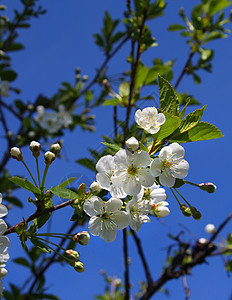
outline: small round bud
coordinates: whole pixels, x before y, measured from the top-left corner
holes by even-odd
[[[46,164],[50,165],[55,159],[56,158],[55,154],[50,151],[48,151],[44,154],[45,162]]]
[[[65,252],[69,257],[70,258],[76,261],[79,259],[80,255],[77,251],[70,249],[66,250]]]
[[[79,81],[81,79],[81,75],[79,74],[77,74],[75,78],[76,78],[76,81]]]
[[[134,151],[136,151],[139,147],[139,143],[137,139],[134,137],[132,137],[128,139],[125,143],[128,149]]]
[[[88,79],[88,75],[84,75],[82,78],[82,79],[85,83]]]
[[[208,243],[208,240],[204,238],[201,238],[197,241],[201,244],[205,244]]]
[[[0,268],[0,278],[3,278],[6,274],[7,276],[8,271],[4,268]]]
[[[27,108],[29,111],[33,111],[34,109],[34,105],[33,104],[29,104],[28,103]]]
[[[79,74],[81,70],[80,67],[77,67],[75,70],[76,74]]]
[[[192,207],[190,208],[193,218],[196,220],[200,220],[202,216],[200,212],[194,207]]]
[[[74,268],[77,272],[84,272],[85,270],[84,264],[81,262],[79,261],[75,263]]]
[[[10,153],[13,159],[17,159],[18,161],[22,161],[23,159],[22,153],[21,149],[17,147],[13,147],[12,149],[11,147]]]
[[[215,225],[213,224],[207,224],[205,227],[205,232],[211,234],[215,233],[216,231]]]
[[[180,208],[184,216],[190,217],[192,213],[191,212],[190,208],[185,205],[186,204],[182,204],[181,203]]]
[[[161,204],[162,202],[159,204],[160,203],[156,204],[151,204],[151,209],[153,213],[154,216],[160,218],[162,218],[170,214],[170,210],[168,209],[169,208]]]
[[[89,233],[87,231],[83,231],[74,235],[73,240],[77,243],[79,243],[81,245],[87,245],[89,241],[90,237]]]
[[[41,144],[35,141],[33,141],[29,144],[31,145],[29,146],[31,151],[34,152],[39,152],[41,148]]]
[[[100,187],[99,183],[94,181],[90,186],[90,189],[93,194],[97,194],[101,191],[101,187]]]
[[[11,138],[12,136],[13,138],[13,134],[14,135],[12,131],[8,131],[7,133],[7,137]]]
[[[36,134],[35,131],[30,131],[29,130],[28,135],[30,138],[34,138],[35,134]]]
[[[210,183],[203,183],[199,184],[200,189],[201,189],[209,193],[214,193],[216,190],[216,186],[212,183],[208,182]]]
[[[56,155],[58,155],[61,150],[61,147],[59,143],[55,143],[57,144],[52,144],[50,148],[50,151]]]

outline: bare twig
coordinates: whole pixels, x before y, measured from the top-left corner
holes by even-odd
[[[125,295],[124,300],[129,300],[130,298],[130,290],[129,273],[129,269],[128,252],[127,234],[127,228],[123,229],[123,247],[124,259],[124,263],[125,271],[124,269],[125,286]]]
[[[174,86],[174,90],[175,88],[176,90],[179,85],[182,79],[186,72],[188,72],[188,69],[190,65],[192,58],[195,52],[190,52],[190,53],[186,62],[176,82]]]

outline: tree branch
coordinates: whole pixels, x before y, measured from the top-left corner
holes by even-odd
[[[124,263],[125,271],[124,269],[125,286],[125,296],[124,300],[129,300],[130,298],[130,289],[129,274],[129,270],[128,255],[128,251],[127,234],[127,228],[123,229],[123,247],[124,259]]]

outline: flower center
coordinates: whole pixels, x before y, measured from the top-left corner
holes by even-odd
[[[163,168],[166,169],[170,168],[172,165],[173,164],[165,159],[162,163],[163,163]]]
[[[135,166],[131,165],[127,168],[127,173],[130,175],[135,176],[138,172],[137,168]]]

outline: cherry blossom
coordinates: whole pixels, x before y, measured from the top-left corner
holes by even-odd
[[[121,199],[116,198],[112,198],[105,202],[97,196],[92,196],[91,198],[85,201],[83,208],[86,213],[91,217],[89,223],[89,232],[93,235],[98,236],[107,242],[111,242],[115,240],[117,232],[117,229],[124,229],[129,225],[130,221],[129,215],[124,211],[121,210],[123,203]]]
[[[155,177],[159,176],[160,183],[164,186],[170,187],[174,186],[175,182],[175,178],[182,179],[188,175],[189,165],[187,161],[183,159],[185,154],[184,148],[177,143],[173,143],[161,149],[159,156],[154,158],[151,165],[150,170],[151,168],[151,174]]]
[[[7,215],[8,211],[7,207],[1,204],[2,202],[2,195],[0,192],[0,217],[3,217]],[[0,220],[1,222],[1,218]],[[0,230],[1,232],[1,228]]]
[[[150,172],[151,171],[147,168],[149,165],[151,160],[149,155],[146,151],[142,150],[133,154],[127,150],[121,149],[115,154],[114,159],[117,168],[114,174],[111,179],[114,186],[118,187],[122,187],[124,191],[127,195],[131,195],[134,196],[138,194],[141,190],[141,186],[149,187],[153,185],[154,179]]]
[[[135,120],[138,125],[146,131],[151,134],[155,134],[156,133],[160,130],[160,126],[165,123],[166,119],[163,113],[158,113],[157,109],[154,107],[147,107],[142,110],[138,109],[135,114]]]

